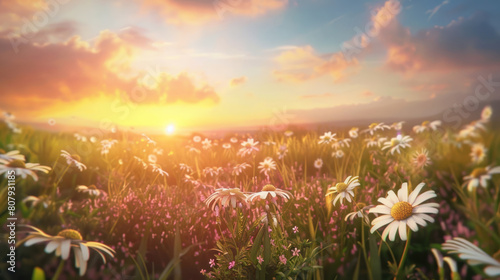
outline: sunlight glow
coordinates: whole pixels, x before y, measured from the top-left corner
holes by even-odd
[[[167,125],[165,129],[165,133],[168,135],[172,135],[175,131],[175,126],[172,124],[168,124],[170,125]]]

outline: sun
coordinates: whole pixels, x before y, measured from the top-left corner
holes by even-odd
[[[175,131],[175,126],[172,124],[170,124],[166,126],[165,129],[165,133],[168,135],[172,135]]]

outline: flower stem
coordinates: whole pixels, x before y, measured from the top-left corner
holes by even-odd
[[[362,248],[366,266],[367,268],[368,275],[370,280],[373,280],[373,277],[371,269],[371,265],[368,259],[366,251],[365,238],[365,234],[364,215],[361,220],[362,241]],[[372,253],[373,255],[373,252]]]
[[[52,280],[57,280],[59,277],[64,267],[65,261],[66,260],[61,260],[53,277]]]
[[[407,239],[403,253],[399,264],[398,267],[396,275],[394,279],[401,279],[402,273],[404,268],[404,264],[409,250],[411,235],[412,231],[408,229],[407,230]]]

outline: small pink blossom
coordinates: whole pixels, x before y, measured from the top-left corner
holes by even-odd
[[[295,248],[296,249],[292,250],[292,255],[295,256],[299,256],[300,250],[301,249]]]
[[[228,269],[232,269],[235,265],[235,261],[233,261],[229,263],[229,265]]]
[[[203,269],[199,272],[203,275],[207,274],[206,273],[206,270],[204,269]]]
[[[215,265],[215,260],[214,259],[210,259],[209,261],[210,267],[214,267]]]
[[[280,262],[284,264],[285,266],[286,264],[287,260],[285,256],[283,255],[282,254],[279,258]]]
[[[295,226],[294,225],[293,230],[294,233],[298,233],[298,228],[299,227]]]
[[[257,259],[260,265],[261,264],[263,264],[261,263],[265,260],[262,258],[263,257],[259,255],[257,258]]]

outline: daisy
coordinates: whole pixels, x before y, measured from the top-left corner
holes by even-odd
[[[397,231],[400,237],[404,242],[407,238],[407,226],[413,231],[418,231],[418,225],[425,226],[427,225],[426,221],[433,223],[434,219],[426,214],[438,214],[439,203],[428,203],[422,204],[424,201],[437,196],[433,189],[419,195],[419,193],[426,183],[420,183],[408,196],[408,183],[403,183],[397,195],[391,190],[386,198],[379,198],[378,201],[383,204],[370,209],[368,213],[373,213],[382,214],[382,216],[375,218],[372,222],[371,234],[382,226],[388,225],[383,232],[382,237],[385,241],[388,235],[390,240],[394,242]]]
[[[390,127],[382,122],[383,123],[373,123],[369,125],[368,129],[364,130],[363,133],[369,132],[372,135],[374,135],[375,132],[379,130],[390,129]]]
[[[214,190],[216,191],[206,198],[204,202],[209,208],[211,206],[212,210],[215,210],[215,206],[224,207],[232,206],[232,208],[236,208],[237,202],[241,202],[246,205],[247,201],[247,197],[240,189],[236,188],[222,188]]]
[[[318,144],[328,144],[336,140],[335,135],[336,137],[336,133],[329,132],[325,132],[324,135],[320,136],[320,141],[319,139]]]
[[[392,128],[395,130],[399,131],[402,130],[403,124],[406,122],[402,121],[401,122],[397,122],[392,124],[391,127]]]
[[[486,189],[487,185],[487,181],[491,179],[491,175],[496,174],[500,174],[500,166],[499,166],[492,168],[488,166],[484,168],[480,167],[481,168],[475,168],[470,175],[466,176],[463,178],[465,182],[463,183],[467,183],[468,190],[471,191],[475,188],[479,186],[479,185]]]
[[[61,156],[65,158],[67,163],[69,166],[73,165],[79,169],[81,171],[82,171],[87,168],[82,162],[81,164],[81,159],[79,155],[74,154],[72,155],[67,152],[68,151],[62,150],[61,151]]]
[[[485,123],[489,121],[493,113],[493,110],[491,106],[486,106],[483,110],[481,114],[481,122]]]
[[[201,141],[201,137],[197,135],[193,137],[193,141],[196,143],[202,142]]]
[[[251,194],[247,197],[247,201],[251,202],[259,198],[263,200],[267,199],[272,197],[274,199],[278,197],[279,197],[283,198],[286,203],[289,199],[293,197],[291,193],[288,191],[277,188],[270,184],[268,184],[263,187],[261,191],[256,193]]]
[[[206,138],[201,142],[202,144],[202,148],[205,150],[207,150],[211,148],[212,146],[212,141],[207,138]]]
[[[250,138],[248,138],[247,141],[242,142],[241,144],[242,148],[241,147],[237,154],[243,157],[243,156],[250,155],[255,153],[260,150],[259,149],[256,144],[260,143],[258,141],[254,141],[254,139]]]
[[[134,160],[135,159],[140,163],[141,163],[144,169],[147,169],[148,165],[145,161],[140,158],[136,156],[134,156]]]
[[[321,169],[321,168],[323,165],[323,160],[320,158],[319,158],[315,160],[314,163],[314,167],[317,169]]]
[[[28,196],[21,201],[25,204],[30,203],[31,203],[31,208],[35,207],[40,204],[45,208],[49,208],[48,207],[51,203],[50,199],[47,196],[43,195],[39,197],[32,196]]]
[[[268,176],[270,171],[275,170],[276,170],[276,164],[274,160],[270,157],[266,157],[263,161],[259,163],[258,169],[260,169],[260,173],[264,173],[267,177]]]
[[[100,142],[101,144],[101,155],[108,154],[111,147],[119,141],[115,140],[109,140],[105,139]]]
[[[151,168],[152,166],[152,171],[155,172],[156,172],[160,175],[164,177],[167,176],[168,178],[169,174],[165,171],[163,170],[159,164],[150,164]]]
[[[181,171],[185,171],[186,173],[190,173],[192,172],[192,168],[188,165],[183,163],[181,163],[180,162],[179,167]]]
[[[288,149],[286,144],[282,145],[281,144],[277,153],[279,161],[280,160],[284,158],[288,152]]]
[[[339,199],[340,199],[340,203],[343,204],[343,199],[346,198],[348,202],[352,202],[351,197],[354,197],[354,191],[353,193],[354,188],[360,185],[359,181],[358,176],[348,176],[344,182],[340,182],[338,183],[334,186],[329,187],[326,196],[328,196],[335,193],[338,193],[336,197],[333,202],[334,206]]]
[[[200,150],[192,146],[186,146],[186,148],[188,151],[188,153],[192,153],[199,154],[202,152]]]
[[[358,127],[354,127],[350,129],[349,132],[349,136],[354,139],[355,137],[356,139],[359,135],[358,134],[359,129]]]
[[[290,137],[294,134],[293,131],[288,130],[284,132],[284,134],[286,137]]]
[[[20,153],[18,150],[14,150],[7,152],[6,152],[2,149],[0,149],[0,159],[2,159],[7,161],[16,160],[25,161],[25,156],[21,154]]]
[[[475,143],[471,148],[471,152],[470,154],[472,162],[478,164],[476,163],[480,163],[485,159],[487,151],[488,151],[482,143]]]
[[[207,176],[209,175],[213,177],[219,175],[218,169],[214,167],[215,168],[209,167],[207,167],[202,170],[204,171],[202,171],[205,177],[209,177]]]
[[[364,140],[366,143],[367,148],[376,147],[379,145],[378,142],[378,141],[377,137],[373,137],[365,139]]]
[[[87,267],[87,263],[90,257],[90,249],[95,250],[101,257],[106,264],[106,259],[103,253],[105,253],[114,258],[115,251],[106,245],[98,242],[86,241],[82,240],[81,234],[77,230],[67,229],[63,230],[55,236],[48,235],[36,227],[25,225],[34,231],[29,232],[27,237],[19,243],[25,243],[25,246],[29,246],[40,243],[46,243],[45,252],[49,254],[55,251],[56,256],[60,256],[64,260],[68,259],[72,248],[75,258],[75,265],[79,270],[80,277],[85,274]]]
[[[413,161],[414,165],[418,168],[423,168],[428,165],[432,164],[432,162],[428,154],[428,152],[426,149],[422,149],[414,154]]]
[[[238,164],[233,167],[232,174],[233,176],[237,176],[241,174],[246,168],[251,167],[251,165],[247,163],[240,163],[242,164]]]
[[[456,237],[452,240],[448,240],[442,244],[442,249],[448,251],[453,254],[458,254],[459,258],[467,261],[471,265],[489,265],[484,268],[484,272],[490,277],[500,276],[500,263],[482,250],[472,243],[460,237]]]
[[[14,170],[16,176],[21,176],[24,180],[28,176],[32,177],[34,181],[38,181],[38,177],[34,171],[39,171],[47,174],[51,169],[50,167],[41,165],[37,163],[25,163],[19,160],[14,160],[9,162],[2,159],[0,159],[0,175],[3,174],[7,176],[9,170]]]
[[[88,186],[82,185],[77,186],[77,188],[76,188],[78,192],[87,193],[92,196],[97,196],[101,194],[101,191],[97,189],[95,185],[94,186],[93,184]]]
[[[391,141],[388,141],[384,143],[384,148],[383,146],[382,150],[390,149],[391,154],[393,155],[396,150],[400,155],[400,148],[403,149],[412,146],[408,143],[414,140],[409,136],[408,135],[403,137],[402,135],[398,135],[398,136],[391,139]]]
[[[230,149],[231,148],[231,144],[229,143],[223,143],[222,147],[225,149]]]
[[[235,137],[231,137],[230,140],[230,142],[234,144],[238,142],[238,139]]]
[[[338,159],[342,158],[345,154],[342,150],[338,150],[332,153],[332,157],[334,157]]]
[[[365,203],[363,203],[359,202],[361,203],[357,203],[355,207],[358,211],[352,212],[346,215],[345,217],[345,221],[347,221],[349,218],[352,222],[355,218],[364,218],[364,220],[368,225],[369,223],[368,210],[374,206],[372,205],[367,206]]]
[[[143,141],[147,141],[145,142],[149,145],[150,144],[154,146],[156,145],[156,142],[149,137],[143,133],[141,136],[144,137],[140,140]]]
[[[433,130],[433,131],[437,130],[438,126],[439,126],[442,124],[440,120],[437,120],[432,122],[426,121],[424,121],[421,125],[417,125],[413,127],[413,131],[418,134],[421,133],[422,133],[428,130]]]
[[[352,140],[348,138],[344,138],[346,139],[340,139],[336,142],[332,144],[332,148],[337,149],[344,147],[344,146],[349,147],[350,147],[350,143]]]
[[[262,143],[266,145],[266,146],[275,145],[276,145],[276,142],[269,140],[271,141],[266,141]]]
[[[157,156],[154,154],[150,154],[149,156],[148,154],[148,159],[149,163],[153,163],[153,164],[157,162]]]

